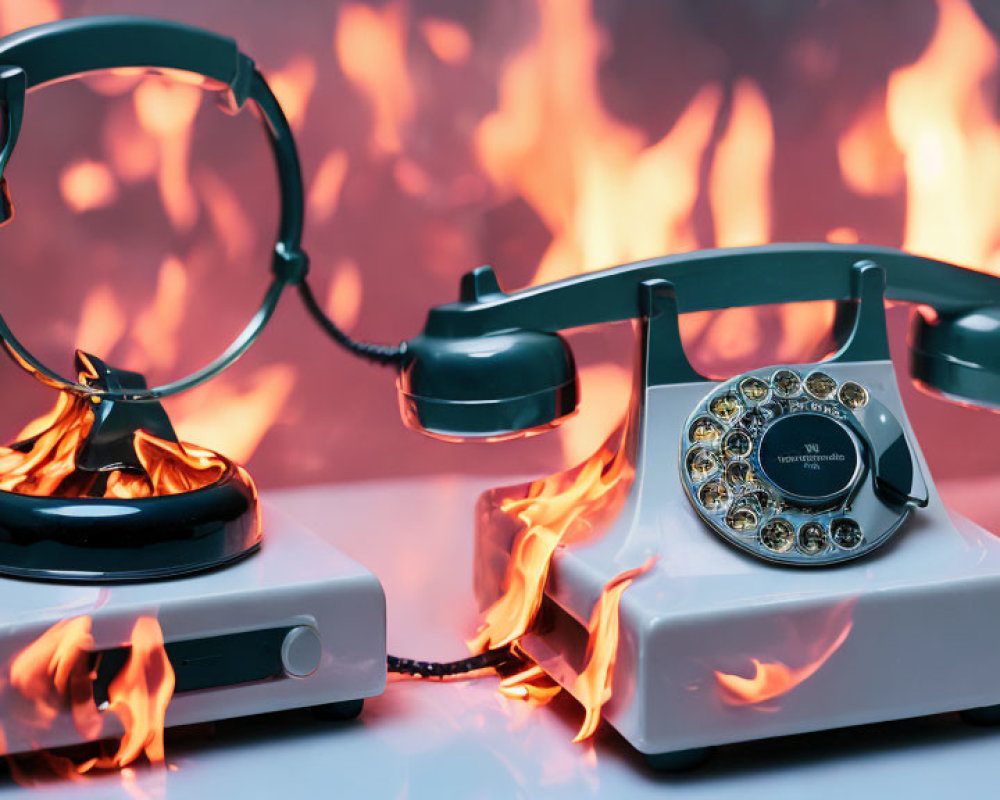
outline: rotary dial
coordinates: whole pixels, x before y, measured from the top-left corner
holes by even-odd
[[[699,515],[728,542],[767,560],[801,565],[837,563],[867,553],[884,543],[905,519],[911,506],[926,504],[926,489],[899,422],[861,383],[851,380],[838,381],[821,370],[779,367],[750,372],[721,384],[702,401],[688,419],[681,441],[681,474],[687,495]]]

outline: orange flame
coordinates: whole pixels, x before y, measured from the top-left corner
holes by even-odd
[[[166,495],[189,491],[207,486],[219,480],[228,468],[227,461],[215,452],[192,445],[165,441],[141,430],[134,433],[133,443],[144,473],[138,474],[117,470],[109,473],[103,489],[99,488],[98,475],[77,470],[77,457],[92,426],[94,417],[93,403],[82,397],[60,392],[55,406],[51,411],[28,424],[19,434],[17,447],[0,447],[0,490],[39,496],[81,497],[94,496],[126,498]],[[252,478],[241,468],[237,468],[239,477],[253,489]],[[81,380],[95,376],[86,370],[81,375]]]
[[[321,162],[310,186],[307,201],[310,218],[320,222],[328,221],[335,213],[339,202],[341,189],[348,170],[348,156],[343,150],[336,149],[328,153]]]
[[[129,645],[131,652],[125,667],[110,683],[108,707],[97,710],[93,698],[94,673],[90,667],[91,655],[95,649],[90,616],[80,616],[58,622],[20,652],[10,665],[10,688],[28,702],[18,721],[38,729],[48,728],[68,705],[71,710],[76,728],[86,741],[100,738],[105,712],[118,717],[125,731],[114,755],[95,758],[73,765],[65,759],[53,757],[50,763],[55,772],[68,776],[85,773],[95,768],[123,768],[144,753],[152,763],[162,762],[164,758],[163,740],[166,710],[175,686],[174,673],[165,652],[162,632],[156,618],[143,616],[137,620],[132,630]]]
[[[820,654],[800,667],[793,668],[780,661],[763,662],[755,657],[751,659],[754,669],[754,675],[750,678],[714,670],[714,673],[722,699],[731,706],[756,705],[786,694],[814,675],[845,642],[853,626],[853,620],[848,618],[832,641],[821,650]]]
[[[612,697],[613,675],[619,639],[619,611],[621,599],[625,591],[637,577],[646,573],[655,565],[658,557],[650,557],[639,567],[625,571],[608,582],[603,588],[589,620],[588,629],[589,633],[585,666],[575,680],[573,693],[585,708],[585,719],[573,741],[580,742],[592,736],[600,722],[600,709]]]
[[[181,83],[158,76],[148,76],[140,83],[133,95],[135,114],[142,128],[156,139],[160,149],[158,183],[161,201],[171,222],[177,230],[188,231],[197,220],[198,210],[197,199],[189,178],[189,154],[192,127],[201,102],[202,92],[198,85]]]
[[[533,706],[545,705],[561,692],[561,687],[550,678],[539,665],[532,665],[501,680],[498,687],[499,693],[508,698],[526,701]]]
[[[420,24],[420,30],[428,46],[437,58],[443,62],[452,66],[458,66],[464,64],[468,59],[472,46],[472,41],[466,29],[456,22],[449,20],[432,18],[423,20]]]
[[[90,617],[82,616],[61,621],[55,624],[17,655],[10,666],[10,687],[31,703],[30,713],[25,713],[19,721],[35,728],[48,728],[61,712],[68,697],[78,731],[91,739],[100,729],[100,720],[92,703],[91,690],[92,677],[89,673],[88,654],[94,650]]]
[[[64,169],[60,177],[60,190],[64,200],[69,208],[77,213],[104,207],[113,203],[117,195],[117,183],[109,167],[101,162],[84,160],[75,162]]]
[[[582,537],[602,518],[615,512],[624,500],[635,472],[625,455],[625,436],[621,435],[622,442],[616,450],[606,445],[577,470],[543,479],[531,484],[525,498],[502,500],[501,511],[521,521],[523,527],[514,540],[504,579],[504,593],[485,611],[480,629],[468,644],[474,652],[509,644],[528,631],[538,612],[553,556],[559,546]]]
[[[334,44],[337,57],[346,77],[362,92],[371,105],[375,116],[370,144],[375,153],[399,153],[402,147],[402,130],[415,113],[415,99],[406,57],[407,20],[404,6],[399,1],[387,3],[380,10],[362,3],[346,3],[339,8]]]
[[[282,69],[269,71],[268,81],[286,116],[293,129],[298,130],[304,123],[308,104],[316,84],[317,76],[317,67],[314,58],[300,54],[293,57]]]
[[[994,38],[966,0],[938,0],[938,25],[930,44],[916,62],[893,73],[888,80],[886,110],[892,136],[902,154],[906,176],[906,215],[903,247],[911,251],[980,268],[997,268],[997,243],[1000,238],[1000,222],[993,211],[998,201],[997,188],[1000,183],[1000,127],[994,119],[995,97],[991,88],[998,66],[998,48]]]
[[[157,620],[152,617],[140,617],[134,625],[131,636],[131,653],[125,667],[110,683],[108,710],[119,717],[126,731],[114,756],[98,760],[96,766],[103,768],[122,767],[132,762],[143,752],[152,763],[164,761],[164,740],[165,714],[175,687],[174,671],[165,652],[162,631]]]

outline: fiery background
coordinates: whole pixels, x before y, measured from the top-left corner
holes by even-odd
[[[455,298],[461,273],[491,262],[508,289],[640,258],[703,247],[809,240],[886,244],[984,269],[1000,270],[1000,127],[996,110],[1000,13],[959,0],[805,2],[801,0],[666,2],[551,0],[183,3],[154,0],[138,10],[233,35],[270,80],[297,132],[309,202],[305,244],[312,257],[314,285],[334,318],[355,336],[394,343],[418,332],[428,306]],[[202,366],[243,326],[264,291],[276,214],[276,183],[263,135],[249,113],[227,118],[194,86],[142,75],[114,74],[47,87],[32,96],[9,176],[18,216],[3,232],[2,312],[33,352],[68,374],[76,346],[161,382]],[[392,374],[352,359],[323,337],[290,293],[259,343],[224,377],[167,404],[181,437],[247,462],[262,487],[451,472],[545,473],[581,460],[596,448],[625,412],[633,351],[629,325],[575,332],[571,339],[581,367],[582,409],[559,433],[513,444],[456,446],[413,435],[399,423]],[[729,375],[754,365],[816,356],[832,313],[828,303],[693,315],[683,323],[692,360],[711,374]],[[937,477],[970,476],[997,465],[983,438],[1000,435],[997,416],[921,396],[903,379],[904,398]],[[135,11],[135,4],[110,0],[0,0],[2,33],[61,17]],[[52,404],[53,394],[4,361],[3,439]],[[902,377],[905,373],[905,308],[889,315]]]

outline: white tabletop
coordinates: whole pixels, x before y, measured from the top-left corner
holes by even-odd
[[[232,798],[319,797],[419,798],[612,797],[802,798],[867,797],[888,794],[911,798],[940,797],[944,787],[983,797],[1000,779],[996,756],[1000,730],[967,727],[951,715],[725,747],[698,771],[673,777],[655,774],[610,728],[602,726],[592,743],[581,747],[570,742],[580,720],[579,706],[563,695],[547,708],[533,709],[497,695],[495,678],[450,683],[404,682],[390,684],[384,696],[369,700],[359,721],[343,724],[320,722],[305,711],[168,732],[166,769],[137,766],[123,774],[49,783],[25,791],[8,778],[0,779],[0,793],[31,792],[34,797]],[[476,617],[471,585],[472,505],[478,492],[492,482],[483,479],[435,478],[430,479],[321,487],[271,493],[271,502],[316,530],[378,574],[387,590],[389,652],[412,658],[443,660],[465,656],[463,638],[475,629]],[[941,491],[982,524],[998,522],[970,512],[961,492]],[[985,495],[966,483],[965,488],[979,498]]]

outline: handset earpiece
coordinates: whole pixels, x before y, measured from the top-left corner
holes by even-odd
[[[446,320],[439,324],[433,310],[423,332],[405,344],[397,384],[401,416],[408,427],[436,438],[451,440],[475,439],[493,441],[540,433],[552,428],[574,412],[577,405],[577,376],[573,355],[565,339],[557,333],[513,325],[480,334],[475,330],[458,331]],[[463,276],[458,307],[477,310],[506,298],[491,267],[481,267]]]
[[[1000,409],[1000,306],[987,306],[970,311],[930,313],[921,309],[914,313],[910,334],[911,371],[914,379],[921,385],[949,399]]]
[[[407,427],[437,438],[460,440],[471,438],[497,440],[527,435],[553,427],[575,411],[577,402],[577,380],[573,356],[565,340],[557,334],[524,330],[462,338],[438,337],[424,333],[409,341],[398,381],[400,412]]]

